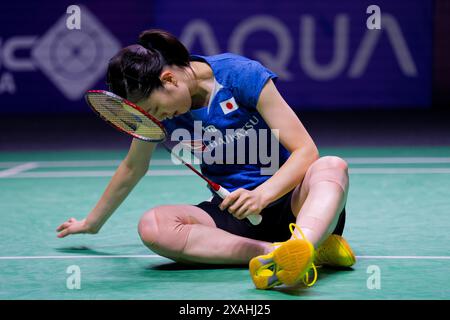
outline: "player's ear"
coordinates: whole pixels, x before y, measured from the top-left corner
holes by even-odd
[[[170,84],[177,85],[177,81],[175,78],[174,73],[169,70],[165,70],[167,71],[163,71],[160,76],[160,79],[163,85]]]

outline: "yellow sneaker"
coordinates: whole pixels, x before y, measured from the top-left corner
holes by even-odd
[[[332,234],[322,243],[316,251],[314,262],[316,265],[338,267],[349,267],[355,264],[356,258],[350,246],[345,239],[341,236]]]
[[[257,289],[269,289],[279,285],[293,285],[304,279],[306,286],[312,286],[315,282],[317,278],[317,272],[313,263],[314,257],[314,247],[305,237],[299,227],[292,222],[289,227],[295,238],[281,243],[274,243],[278,247],[269,254],[257,256],[250,261],[249,266],[249,270],[253,281]],[[312,268],[314,272],[314,277],[312,282],[308,283],[308,271]],[[292,231],[296,227],[300,232],[304,239],[298,239]]]

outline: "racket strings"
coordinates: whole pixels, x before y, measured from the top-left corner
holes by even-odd
[[[90,94],[88,97],[88,101],[92,108],[105,120],[113,125],[130,134],[143,140],[156,142],[165,140],[165,132],[161,126],[150,119],[140,111],[117,99],[100,94]]]

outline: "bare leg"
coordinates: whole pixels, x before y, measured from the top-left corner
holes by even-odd
[[[144,214],[139,224],[139,234],[145,245],[158,254],[180,262],[189,263],[232,264],[246,264],[254,257],[272,251],[274,247],[270,243],[237,236],[217,228],[212,218],[201,209],[194,206],[185,205],[158,206]],[[307,238],[316,248],[333,232],[338,220],[338,215],[344,207],[348,191],[348,175],[346,162],[338,157],[323,157],[314,162],[308,170],[301,185],[297,186],[294,191],[291,202],[292,212],[297,215],[296,223],[302,230]]]
[[[310,166],[301,185],[297,186],[293,194],[291,202],[291,207],[294,214],[296,214],[296,223],[301,229],[309,241],[317,248],[332,232],[336,226],[339,216],[345,205],[349,187],[348,170],[347,163],[340,158],[328,156],[320,158]],[[300,237],[298,233],[296,237]]]
[[[145,245],[155,252],[178,262],[189,263],[230,264],[247,264],[253,257],[263,254],[269,250],[270,243],[237,236],[216,227],[212,218],[204,211],[198,207],[187,205],[171,205],[156,207],[144,214],[140,221],[138,229],[141,238]]]

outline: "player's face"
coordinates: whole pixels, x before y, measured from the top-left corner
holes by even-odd
[[[176,82],[163,82],[164,86],[153,91],[148,98],[138,103],[142,107],[148,112],[160,120],[169,119],[187,112],[191,109],[192,101],[187,85],[184,82],[178,81]]]

